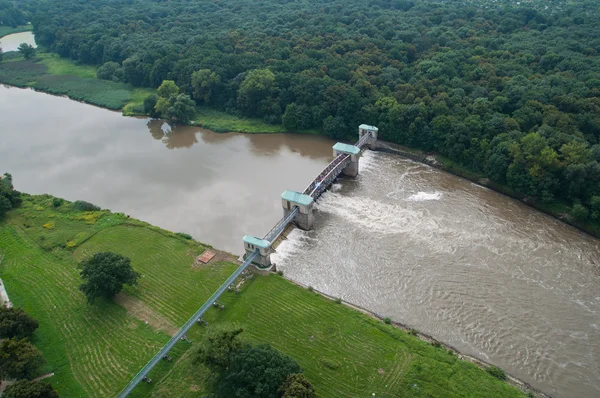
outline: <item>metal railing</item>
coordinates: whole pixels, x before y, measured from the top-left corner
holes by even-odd
[[[355,145],[356,146],[360,148],[362,147],[362,146],[366,141],[370,136],[371,138],[371,132],[369,132],[365,134],[360,138]]]
[[[291,222],[298,212],[299,208],[295,205],[293,209],[283,218],[267,233],[263,239],[273,243],[277,238],[283,231],[287,225]]]
[[[154,367],[173,347],[188,331],[197,321],[213,304],[221,295],[252,262],[258,254],[258,249],[248,256],[240,266],[236,270],[215,292],[182,327],[158,352],[138,373],[118,395],[117,398],[126,398],[134,389],[148,374]]]

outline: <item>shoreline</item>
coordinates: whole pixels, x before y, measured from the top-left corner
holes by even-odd
[[[582,224],[571,220],[567,214],[553,211],[549,208],[545,207],[510,189],[472,171],[462,167],[456,167],[453,162],[443,159],[436,153],[428,154],[418,149],[402,146],[402,145],[380,140],[377,147],[376,151],[394,154],[447,172],[453,175],[489,189],[518,201],[557,220],[575,228],[579,231],[600,240],[600,228],[593,224]],[[244,131],[244,129],[234,128],[226,130],[210,123],[201,123],[193,119],[189,125],[202,128],[219,133],[232,132],[246,134],[297,134],[323,136],[312,131],[307,132],[277,131],[268,132]],[[148,115],[133,113],[124,114],[125,106],[119,110],[102,106],[83,100],[73,98],[68,95],[62,95],[54,94],[45,90],[29,86],[20,86],[0,82],[4,86],[30,90],[54,96],[61,97],[114,112],[120,112],[123,117],[149,117]]]
[[[488,178],[474,175],[476,172],[468,173],[451,165],[444,164],[444,159],[439,159],[437,154],[418,153],[416,149],[406,150],[402,145],[384,141],[379,141],[376,151],[393,154],[408,159],[430,166],[471,182],[517,201],[549,216],[556,220],[564,223],[596,239],[600,239],[600,231],[594,225],[586,226],[571,220],[567,214],[555,213],[522,195],[509,189],[509,188],[494,182]]]
[[[495,365],[472,355],[463,353],[453,346],[436,339],[432,336],[410,327],[401,322],[392,320],[390,325],[413,335],[423,341],[433,345],[438,345],[447,351],[451,351],[461,360],[470,362],[485,371],[490,367]],[[545,398],[552,398],[552,396],[546,393],[526,382],[506,372],[506,378],[504,381],[508,384],[520,390],[525,393],[533,393],[534,397]],[[340,300],[340,303],[350,308],[360,312],[374,319],[384,322],[386,318],[382,315],[360,306],[339,298],[335,297],[311,287],[313,292],[333,301]],[[286,280],[297,286],[309,290],[309,286],[302,284],[283,275]],[[276,266],[270,271],[258,270],[254,271],[261,274],[276,273]]]

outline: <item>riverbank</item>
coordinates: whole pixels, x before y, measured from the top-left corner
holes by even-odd
[[[600,239],[600,224],[590,222],[586,223],[575,220],[570,216],[571,207],[564,203],[542,203],[524,195],[518,193],[505,186],[492,181],[483,174],[469,169],[437,154],[426,153],[417,149],[409,148],[397,144],[379,141],[377,150],[384,152],[393,154],[419,162],[445,171],[510,197],[574,227],[583,232]]]
[[[0,268],[0,275],[15,306],[23,308],[41,323],[32,340],[48,360],[43,372],[55,374],[47,380],[64,396],[114,396],[121,388],[169,338],[169,331],[181,325],[233,270],[236,264],[219,260],[200,267],[194,265],[194,260],[207,246],[173,233],[107,210],[80,212],[71,203],[48,195],[24,196],[21,208],[9,212],[6,219],[0,222],[0,247],[4,258]],[[294,284],[277,275],[257,276],[243,283],[241,294],[226,293],[221,300],[225,305],[225,311],[212,310],[205,316],[209,323],[237,323],[243,325],[245,338],[250,341],[269,343],[296,359],[321,396],[411,395],[460,396],[523,396],[523,393],[443,348],[423,341],[408,333]],[[113,251],[131,258],[132,266],[142,274],[138,287],[126,289],[116,300],[102,300],[90,307],[79,290],[77,262],[99,251]],[[162,362],[150,375],[154,383],[140,385],[133,396],[147,396],[154,393],[180,397],[207,391],[207,371],[192,364],[192,355],[195,345],[181,342],[172,352],[173,362]],[[205,329],[197,326],[188,334],[190,341],[200,341]]]

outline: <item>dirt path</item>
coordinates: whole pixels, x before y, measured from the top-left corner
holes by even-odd
[[[148,324],[153,328],[164,332],[172,336],[177,332],[178,328],[137,298],[133,297],[121,292],[115,296],[115,302],[125,308],[130,315]]]

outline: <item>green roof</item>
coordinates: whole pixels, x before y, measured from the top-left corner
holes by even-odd
[[[288,190],[287,190],[281,195],[282,199],[286,200],[290,202],[305,206],[309,206],[313,201],[313,200],[310,196],[306,195],[296,192]]]
[[[360,153],[360,148],[357,147],[353,145],[350,145],[337,142],[333,147],[334,150],[338,152],[343,153],[354,155],[356,155]]]
[[[363,124],[362,124],[358,127],[361,129],[367,130],[371,130],[378,131],[378,128],[374,126]]]
[[[253,236],[247,235],[246,234],[243,238],[244,242],[255,246],[261,248],[266,248],[270,247],[270,242],[266,240],[260,239]]]

